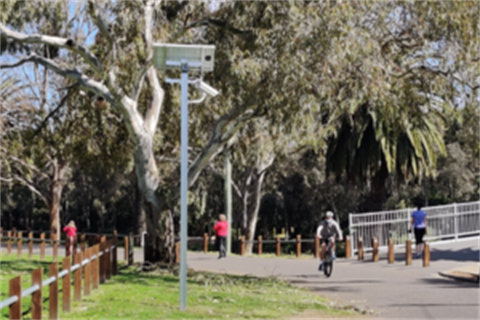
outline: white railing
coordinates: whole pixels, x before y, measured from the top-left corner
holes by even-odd
[[[404,246],[406,241],[409,237],[411,213],[416,209],[412,208],[396,210],[367,213],[349,214],[349,229],[351,237],[352,252],[356,253],[358,239],[362,236],[364,249],[371,249],[371,239],[374,237],[378,238],[379,248],[386,248],[388,245],[388,239],[392,238],[395,246]],[[431,241],[439,241],[453,239],[457,239],[461,237],[480,234],[480,202],[455,203],[450,205],[435,206],[422,208],[427,214],[427,234],[424,239]]]

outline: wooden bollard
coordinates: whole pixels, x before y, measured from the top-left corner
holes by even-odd
[[[128,265],[129,257],[129,239],[128,237],[124,237],[124,260],[127,265]]]
[[[203,248],[204,246],[203,250],[205,254],[206,253],[208,252],[208,234],[206,233],[204,233],[203,242]]]
[[[180,246],[180,242],[176,242],[175,245],[175,251],[176,255],[175,253],[176,263],[179,264],[180,264],[180,252],[181,250]]]
[[[29,258],[31,258],[33,253],[33,232],[29,232],[28,237],[29,241],[28,239],[28,254]]]
[[[406,243],[406,265],[411,265],[412,261],[412,253],[411,244],[411,240],[407,240]]]
[[[90,295],[91,287],[91,273],[92,275],[91,267],[91,262],[89,262],[85,265],[84,270],[84,293],[85,297]],[[87,249],[83,251],[83,255],[84,259],[90,259],[91,255],[91,248],[87,248]]]
[[[347,259],[351,258],[351,242],[350,237],[348,234],[345,238],[345,258]]]
[[[38,290],[32,294],[31,313],[31,318],[34,319],[42,319],[42,289]],[[42,282],[43,268],[41,267],[32,272],[32,285],[38,285],[41,289],[42,285]]]
[[[430,251],[429,244],[425,242],[424,244],[423,261],[423,267],[429,267],[430,263]]]
[[[21,258],[22,252],[22,232],[18,232],[17,247],[17,257],[20,258]]]
[[[373,237],[372,240],[372,260],[373,262],[377,262],[379,261],[378,248],[378,242],[377,238]]]
[[[62,310],[65,312],[69,312],[71,309],[71,282],[70,267],[71,265],[69,256],[67,256],[63,259],[62,264],[62,269],[68,271],[66,275],[63,277],[62,292],[63,296],[62,297],[63,304],[62,302]],[[32,317],[34,319],[40,319],[42,318],[38,318]]]
[[[257,247],[258,251],[258,255],[261,255],[263,253],[263,249],[262,236],[258,236],[258,245]]]
[[[388,263],[390,264],[394,263],[394,243],[392,238],[390,238],[388,242]]]
[[[363,241],[362,237],[359,237],[357,242],[358,252],[358,260],[362,260],[364,259],[363,250]]]
[[[316,234],[314,237],[314,253],[313,253],[315,258],[319,258],[320,238],[319,240],[319,236],[318,238]]]
[[[117,232],[118,231],[114,230],[113,235],[112,244],[114,247],[112,253],[112,275],[117,275],[118,273],[118,262],[117,249],[118,243]]]
[[[243,256],[245,255],[245,236],[242,236],[240,242],[240,255]]]
[[[53,261],[57,261],[58,253],[58,243],[57,238],[58,240],[58,235],[56,233],[52,233],[51,238],[52,236],[53,253]]]
[[[40,235],[40,259],[43,260],[44,260],[45,252],[45,233],[42,232]]]
[[[301,256],[301,235],[297,235],[296,240],[296,256],[297,258]]]
[[[21,307],[22,303],[21,292],[21,276],[18,276],[10,280],[9,285],[9,296],[13,296],[15,295],[19,298],[16,302],[11,305],[10,304],[9,317],[11,319],[22,319],[22,314]]]
[[[8,231],[7,234],[7,254],[10,255],[11,253],[11,233],[12,235],[11,231]]]
[[[58,319],[58,266],[57,262],[54,262],[50,264],[49,271],[49,277],[55,277],[55,281],[50,284],[49,287],[49,319]]]
[[[82,260],[82,253],[80,252],[74,254],[74,264],[80,264],[79,268],[75,270],[74,275],[74,301],[81,301],[81,290],[82,270],[81,264]]]
[[[276,256],[280,256],[281,254],[281,246],[280,237],[277,236],[276,239]]]

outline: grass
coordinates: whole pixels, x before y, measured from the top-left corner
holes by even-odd
[[[325,317],[339,317],[353,315],[352,311],[339,310],[331,307],[329,301],[311,292],[275,278],[259,278],[248,276],[239,276],[189,271],[188,282],[187,311],[179,311],[179,277],[168,271],[141,272],[137,267],[122,266],[118,275],[111,278],[107,283],[103,284],[88,297],[83,296],[81,302],[72,302],[72,312],[66,313],[61,312],[61,292],[59,296],[59,318],[64,319],[275,319],[298,315],[304,313],[321,315]],[[31,285],[31,272],[38,267],[44,267],[44,279],[47,278],[49,262],[41,262],[25,257],[21,259],[1,253],[0,258],[0,295],[2,300],[8,297],[8,281],[18,275],[22,275],[22,288],[25,289]],[[24,319],[30,318],[30,298],[24,298],[22,305]],[[48,318],[48,288],[44,288],[43,317]],[[8,307],[1,311],[1,318],[8,318]]]

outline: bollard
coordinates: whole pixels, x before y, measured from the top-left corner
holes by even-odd
[[[281,248],[280,237],[277,236],[276,239],[276,256],[280,256],[281,254]]]
[[[11,320],[12,319],[22,319],[21,302],[22,302],[21,293],[21,276],[18,276],[10,280],[9,285],[9,296],[14,296],[15,294],[18,298],[18,300],[10,306],[9,315]]]
[[[261,255],[263,251],[262,236],[258,236],[258,255]]]
[[[350,237],[348,234],[345,238],[345,258],[347,259],[351,258],[351,248]]]
[[[37,290],[36,292],[32,294],[31,307],[31,318],[34,319],[42,319],[42,290]],[[38,285],[41,289],[42,285],[42,280],[43,268],[40,267],[32,272],[32,285]]]
[[[372,261],[374,262],[378,262],[379,258],[378,253],[378,242],[377,238],[373,237],[372,240]]]
[[[68,273],[63,277],[62,292],[63,296],[62,297],[63,304],[62,302],[62,310],[65,312],[69,312],[71,309],[71,282],[70,267],[71,265],[69,256],[67,256],[63,259],[62,264],[62,269],[64,270],[68,270]],[[42,318],[38,318],[32,317],[34,319],[40,319]]]
[[[7,254],[10,255],[11,253],[11,231],[8,231],[7,234]]]
[[[319,258],[319,253],[320,241],[319,237],[315,235],[314,240],[314,256],[315,258]]]
[[[359,237],[357,242],[358,252],[358,260],[363,260],[363,241],[362,237]]]
[[[301,256],[301,235],[297,235],[296,240],[296,256],[297,258]]]
[[[129,261],[128,257],[129,247],[129,239],[128,237],[124,237],[124,260],[127,265],[128,265],[128,261]]]
[[[204,253],[207,253],[208,251],[208,234],[206,233],[204,233],[203,243],[204,247],[203,249]]]
[[[392,238],[390,238],[388,242],[388,263],[390,264],[394,263],[394,243]]]
[[[430,263],[430,253],[429,244],[425,242],[424,244],[423,261],[423,267],[429,267]]]
[[[42,232],[40,235],[40,259],[43,260],[44,260],[45,252],[45,233]]]
[[[411,265],[412,261],[412,255],[411,240],[407,240],[406,243],[406,265]]]
[[[22,252],[22,232],[18,232],[17,249],[17,257],[20,258],[21,258]]]
[[[175,247],[176,259],[176,263],[179,264],[180,264],[180,248],[181,250],[180,245],[181,243],[180,242],[176,242]]]
[[[31,258],[33,253],[33,233],[31,232],[29,232],[28,236],[29,240],[28,243],[29,251],[28,256],[29,254],[29,258]]]
[[[241,256],[244,256],[245,254],[245,236],[242,236],[240,242],[240,252]]]
[[[49,277],[54,277],[56,278],[54,282],[49,285],[49,319],[58,319],[58,267],[57,262],[54,262],[50,264],[49,271]]]

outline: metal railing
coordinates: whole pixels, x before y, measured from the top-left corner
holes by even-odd
[[[392,238],[394,242],[394,246],[404,246],[406,241],[411,236],[410,231],[411,213],[416,209],[412,208],[405,209],[367,213],[349,214],[349,229],[352,239],[351,244],[353,253],[357,252],[357,244],[360,237],[364,240],[364,245],[363,249],[371,249],[370,239],[377,238],[379,243],[379,248],[384,249],[388,246],[388,239]],[[476,202],[456,203],[449,205],[434,206],[422,208],[427,214],[427,234],[424,240],[435,241],[442,241],[456,239],[467,236],[475,236],[480,234],[480,202]]]

